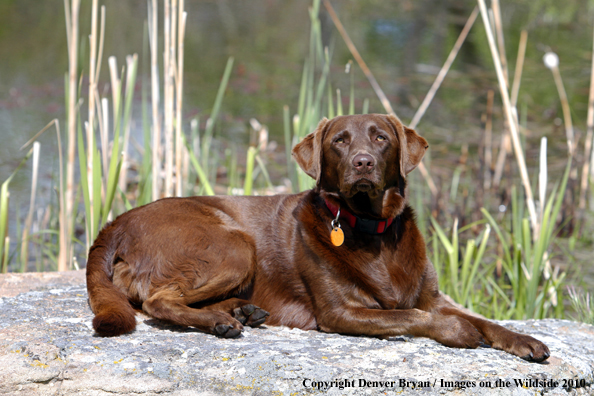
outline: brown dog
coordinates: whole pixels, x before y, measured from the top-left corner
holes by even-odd
[[[135,329],[134,306],[141,306],[143,311],[152,317],[225,337],[238,337],[244,325],[255,326],[264,323],[347,334],[387,337],[407,334],[428,337],[450,347],[475,348],[485,343],[531,361],[544,361],[550,354],[547,346],[532,337],[515,333],[489,321],[466,314],[445,301],[438,289],[436,272],[426,256],[424,241],[414,222],[413,210],[405,203],[405,178],[420,162],[428,146],[426,141],[394,117],[374,114],[338,117],[321,121],[317,128],[293,149],[293,155],[304,172],[316,180],[315,189],[298,194],[267,197],[200,197],[163,199],[123,214],[103,229],[89,252],[87,283],[91,308],[96,315],[92,324],[99,335],[115,336]]]

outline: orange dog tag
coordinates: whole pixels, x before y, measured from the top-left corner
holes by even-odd
[[[337,227],[334,227],[331,232],[331,242],[332,242],[334,246],[338,247],[342,245],[344,241],[344,234],[341,228]]]

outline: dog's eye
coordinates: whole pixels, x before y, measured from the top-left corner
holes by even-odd
[[[345,142],[344,138],[341,137],[337,139],[336,138],[335,143],[345,143]]]
[[[384,141],[387,139],[384,136],[380,135],[379,135],[376,137],[376,141]]]

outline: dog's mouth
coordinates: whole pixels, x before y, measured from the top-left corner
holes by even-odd
[[[359,192],[367,192],[375,188],[375,184],[370,180],[365,178],[361,178],[352,186]]]
[[[355,180],[350,182],[348,181],[344,184],[344,188],[341,189],[343,194],[347,197],[351,197],[358,193],[364,193],[369,195],[373,197],[379,194],[383,187],[379,182],[366,177],[359,177]]]

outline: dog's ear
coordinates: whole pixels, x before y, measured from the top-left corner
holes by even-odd
[[[319,183],[321,174],[322,156],[322,146],[323,138],[325,134],[326,128],[330,123],[327,118],[323,118],[317,126],[315,131],[309,134],[299,143],[293,148],[292,153],[293,157],[304,172],[311,177],[316,180],[316,183]]]
[[[418,166],[422,159],[426,151],[429,146],[426,140],[417,134],[416,131],[403,125],[397,117],[391,114],[386,116],[388,121],[392,126],[398,138],[400,146],[400,172],[403,178],[404,177]]]

